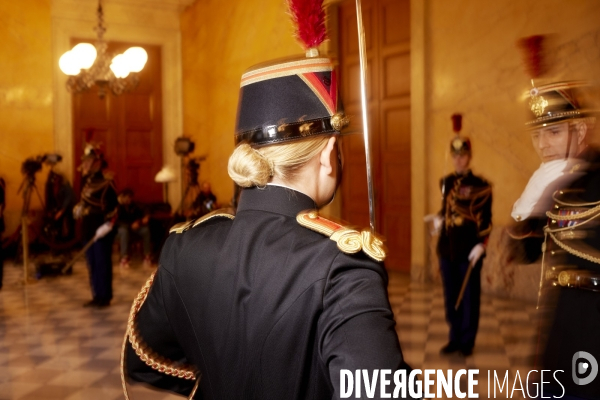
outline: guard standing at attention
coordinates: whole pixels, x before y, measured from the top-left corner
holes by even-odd
[[[480,274],[487,242],[492,226],[492,188],[486,180],[473,174],[469,167],[472,155],[471,141],[467,138],[458,136],[450,142],[450,150],[455,171],[440,181],[443,196],[440,214],[441,231],[437,248],[439,257],[441,274],[443,280],[446,318],[449,325],[449,342],[441,350],[441,354],[449,354],[457,351],[466,356],[472,354],[478,328],[480,305]],[[467,281],[463,295],[456,307],[465,277]]]
[[[86,259],[89,271],[92,294],[92,300],[84,303],[84,307],[108,307],[112,298],[112,245],[114,238],[113,224],[117,209],[118,202],[113,180],[104,176],[103,170],[108,166],[101,151],[92,145],[87,145],[83,154],[81,167],[83,184],[80,201],[75,207],[73,213],[75,218],[82,218],[82,238],[85,243],[91,244],[86,253]]]
[[[163,248],[158,269],[134,303],[127,330],[124,356],[127,377],[167,390],[202,399],[246,399],[279,400],[340,398],[341,370],[367,370],[372,377],[375,369],[410,372],[403,358],[387,293],[388,277],[383,263],[385,252],[381,240],[368,230],[361,231],[346,227],[320,216],[317,210],[332,201],[341,175],[340,132],[347,120],[338,108],[336,75],[330,59],[318,55],[317,40],[307,52],[307,56],[263,64],[249,69],[242,76],[235,136],[235,149],[229,159],[228,170],[230,176],[242,189],[236,214],[226,210],[218,210],[174,228]],[[312,15],[321,20],[318,26],[324,39],[324,13],[320,6]],[[374,398],[380,398],[382,391],[377,380]]]

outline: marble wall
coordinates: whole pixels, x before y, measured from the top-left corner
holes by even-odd
[[[51,21],[50,8],[52,0],[29,0],[25,1],[4,1],[0,2],[0,64],[0,176],[5,179],[7,186],[7,208],[5,212],[8,233],[13,231],[19,222],[22,199],[17,193],[22,177],[20,170],[22,162],[28,157],[52,151],[54,146],[52,95],[53,84],[51,64],[52,60]],[[32,207],[38,207],[39,203],[35,195],[32,201]],[[43,191],[43,182],[37,184]]]
[[[440,205],[439,177],[451,172],[451,161],[446,157],[449,141],[453,135],[450,117],[455,112],[463,114],[463,134],[470,136],[473,144],[473,171],[485,177],[492,183],[494,192],[493,215],[495,242],[502,243],[503,226],[509,224],[512,205],[524,188],[530,176],[540,163],[523,128],[528,114],[524,93],[531,87],[530,78],[526,72],[522,51],[516,44],[520,38],[532,35],[547,35],[546,41],[549,65],[548,73],[539,83],[556,80],[586,79],[593,80],[600,78],[600,30],[598,23],[600,16],[600,1],[582,1],[568,2],[553,0],[543,2],[502,0],[492,2],[472,0],[458,0],[448,1],[430,0],[425,2],[421,18],[410,21],[424,32],[423,48],[424,66],[422,72],[424,89],[422,98],[413,98],[413,102],[424,108],[425,120],[423,130],[425,153],[417,162],[427,173],[427,182],[413,182],[413,190],[423,194],[427,199],[425,214],[438,212]],[[507,280],[500,275],[508,265],[500,253],[486,260],[487,279],[497,282],[487,286],[489,290],[499,290],[498,281],[509,282],[505,286],[506,293],[513,293],[515,285],[519,285],[521,272]],[[412,234],[428,234],[422,227],[416,227]],[[426,248],[435,239],[426,236]],[[489,251],[502,252],[502,246],[497,246]],[[429,256],[429,266],[435,264],[434,257]],[[430,272],[423,275],[430,278],[435,276]],[[418,263],[412,267],[420,268]]]
[[[209,156],[201,167],[201,180],[207,179],[212,183],[213,191],[220,202],[229,202],[233,193],[233,183],[227,173],[227,162],[232,150],[240,80],[243,72],[252,65],[281,57],[303,54],[303,50],[294,38],[293,26],[287,15],[286,2],[279,0],[256,0],[234,1],[205,0],[197,2],[183,13],[181,20],[183,59],[184,134],[193,138],[196,143],[196,154]]]

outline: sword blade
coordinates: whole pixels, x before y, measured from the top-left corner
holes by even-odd
[[[370,228],[372,233],[376,232],[375,209],[372,168],[368,119],[366,83],[367,65],[367,58],[364,26],[362,19],[361,0],[356,0],[357,25],[359,44],[360,68],[360,87],[361,99],[362,115],[363,133],[366,157],[366,165],[368,192],[369,210]]]
[[[93,238],[77,253],[67,265],[62,268],[61,273],[65,273],[69,268],[73,266],[78,259],[83,256],[88,249],[94,244],[95,240],[95,238]]]

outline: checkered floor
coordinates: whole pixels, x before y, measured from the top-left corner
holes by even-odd
[[[448,327],[445,321],[443,291],[441,285],[424,284],[411,282],[407,276],[391,274],[389,296],[397,323],[397,329],[405,358],[413,368],[442,370],[479,369],[477,391],[481,398],[488,398],[488,388],[493,398],[522,398],[519,391],[515,390],[512,396],[507,396],[506,386],[503,396],[498,388],[497,395],[493,397],[494,371],[502,382],[507,371],[510,390],[518,373],[525,388],[527,373],[533,369],[537,336],[537,319],[536,304],[487,296],[482,296],[479,328],[473,355],[466,358],[458,354],[442,355],[438,352],[448,341]],[[491,379],[488,387],[488,375]],[[515,388],[519,388],[518,381]]]
[[[73,275],[43,278],[24,286],[22,268],[5,262],[4,287],[0,292],[0,399],[31,400],[59,399],[74,400],[110,400],[123,398],[119,372],[119,359],[125,324],[131,302],[150,272],[134,262],[131,269],[123,271],[115,264],[113,304],[107,309],[94,309],[82,308],[82,304],[90,298],[88,277],[85,265],[81,262],[75,265]],[[532,368],[535,334],[535,304],[524,303],[483,296],[482,302],[480,328],[473,356],[465,358],[457,355],[441,356],[438,351],[447,341],[447,327],[444,319],[442,289],[436,285],[410,283],[408,276],[392,273],[389,291],[390,299],[397,321],[400,340],[407,361],[414,368],[456,369],[467,368],[480,368],[479,383],[481,397],[487,397],[487,370],[494,370],[503,375],[507,370],[513,377],[517,370],[527,371]],[[129,390],[132,399],[163,400],[181,398],[137,386]]]

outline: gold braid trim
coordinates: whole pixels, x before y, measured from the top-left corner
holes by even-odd
[[[316,210],[300,212],[297,216],[297,222],[302,226],[327,236],[332,240],[336,242],[339,250],[347,254],[353,254],[362,251],[376,261],[383,262],[386,256],[386,250],[382,240],[368,230],[364,230],[360,231],[346,227],[320,216]]]
[[[228,218],[232,220],[235,218],[233,209],[229,208],[224,208],[226,209],[221,209],[213,211],[195,220],[192,226],[192,228],[197,226],[204,222],[216,217],[221,217]]]
[[[546,232],[559,247],[571,254],[588,261],[598,264],[600,264],[600,258],[584,253],[569,246],[564,243],[557,238],[549,229],[545,229]]]
[[[81,200],[93,206],[104,208],[102,206],[106,191],[107,188],[113,184],[113,181],[109,179],[103,180],[105,181],[94,183],[88,183],[86,182],[82,190]],[[95,201],[92,196],[94,193],[102,191],[102,193],[99,201]]]
[[[568,221],[581,219],[592,216],[596,214],[600,213],[600,205],[592,208],[586,211],[580,212],[576,214],[568,215],[562,215],[554,214],[550,211],[546,212],[547,216],[552,219],[562,221]]]
[[[147,297],[155,277],[156,271],[150,276],[133,302],[130,312],[126,331],[122,347],[121,362],[121,376],[125,399],[129,400],[125,377],[125,355],[127,342],[129,342],[135,352],[146,365],[164,374],[189,380],[195,380],[196,382],[188,398],[192,399],[196,392],[200,381],[201,375],[191,366],[186,365],[179,367],[175,367],[173,362],[155,353],[145,344],[135,328],[135,318],[145,301]]]
[[[175,233],[180,234],[203,223],[204,222],[216,217],[223,217],[228,218],[233,220],[235,218],[233,209],[229,208],[225,208],[223,209],[215,210],[195,220],[183,222],[174,225],[169,231],[169,233]]]
[[[444,214],[447,228],[451,224],[452,216],[455,213],[464,219],[472,221],[476,223],[479,229],[482,221],[481,214],[481,210],[492,194],[492,188],[486,181],[486,186],[476,187],[472,188],[468,195],[461,196],[459,190],[462,184],[462,177],[454,181],[454,187],[451,189],[446,198],[446,207]],[[492,226],[490,221],[488,227],[478,233],[479,237],[485,236],[491,232]],[[461,202],[470,201],[468,205],[459,204]],[[456,199],[451,198],[456,195]]]
[[[557,197],[557,193],[555,192],[552,197],[555,202],[564,206],[576,207],[593,206],[600,205],[600,201],[590,202],[586,202],[572,203],[561,200]],[[583,192],[583,190],[577,189],[566,189],[558,191],[558,196],[563,195],[566,193],[579,193]]]

